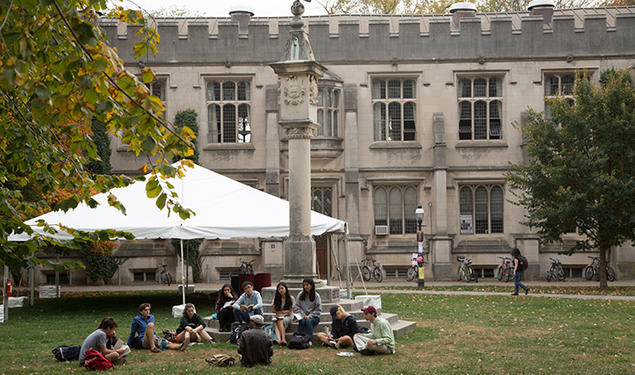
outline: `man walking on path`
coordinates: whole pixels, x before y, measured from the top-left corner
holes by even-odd
[[[395,354],[395,341],[392,328],[389,322],[383,318],[377,317],[377,311],[373,306],[369,306],[362,309],[365,319],[371,323],[371,332],[366,334],[360,333],[356,334],[354,337],[355,348],[363,355],[386,354]]]

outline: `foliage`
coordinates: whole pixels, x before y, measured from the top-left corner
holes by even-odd
[[[178,112],[175,116],[174,125],[178,129],[185,127],[189,128],[196,137],[198,137],[198,131],[197,114],[194,109],[186,109]],[[195,142],[193,146],[195,152],[186,159],[192,160],[195,164],[199,164],[199,152],[197,143]]]
[[[146,188],[148,197],[156,200],[157,205],[186,219],[192,212],[179,204],[172,186],[165,181],[165,177],[182,176],[187,160],[176,166],[169,164],[173,156],[186,157],[192,154],[193,132],[185,126],[176,130],[160,118],[164,109],[160,99],[151,95],[144,83],[151,82],[155,76],[150,69],[143,69],[141,80],[126,70],[115,50],[107,45],[105,35],[98,25],[100,11],[106,12],[106,2],[102,0],[23,0],[0,2],[0,148],[0,262],[24,266],[27,261],[42,263],[33,253],[47,241],[39,237],[22,244],[9,243],[7,239],[11,232],[32,234],[32,229],[23,222],[35,213],[53,209],[69,210],[82,202],[95,207],[91,194],[129,185],[133,180],[125,176],[92,173],[85,165],[99,161],[98,146],[92,136],[93,120],[105,125],[105,132],[117,137],[137,156],[143,155],[148,161],[141,172],[153,171]],[[143,19],[141,11],[131,11],[118,7],[108,12],[108,17],[141,26],[135,38],[134,51],[136,58],[156,51],[160,35]],[[80,241],[106,240],[115,236],[131,238],[128,234],[106,230],[93,233],[72,232]],[[114,194],[109,195],[109,204],[121,210],[125,210]],[[64,199],[50,199],[58,194]]]
[[[363,357],[356,353],[350,358],[337,357],[338,351],[316,345],[309,349],[298,351],[276,346],[271,366],[248,368],[240,366],[212,369],[202,360],[210,355],[210,345],[195,345],[182,352],[171,351],[160,356],[145,350],[133,351],[124,367],[116,371],[140,374],[174,373],[255,374],[269,373],[279,375],[303,374],[314,375],[371,373],[375,375],[466,374],[632,374],[633,324],[635,318],[634,301],[570,300],[555,298],[526,298],[471,296],[451,296],[383,293],[382,298],[383,311],[400,314],[398,318],[417,321],[417,328],[413,333],[396,338],[396,355]],[[59,344],[59,340],[78,345],[93,331],[105,316],[113,316],[118,323],[117,334],[125,336],[140,301],[151,303],[157,329],[176,328],[180,320],[171,315],[172,306],[180,303],[180,296],[173,292],[142,291],[110,293],[98,292],[65,294],[59,299],[37,300],[35,306],[9,310],[9,324],[0,324],[0,335],[5,339],[0,349],[0,361],[6,374],[42,373],[55,374],[83,371],[76,364],[56,362],[50,354],[51,348]],[[187,301],[194,303],[200,316],[211,316],[214,307],[207,294],[192,294]],[[219,341],[212,351],[236,356],[236,346]]]
[[[205,17],[204,13],[197,10],[193,10],[188,8],[183,7],[174,5],[164,7],[146,12],[150,17],[159,18],[182,17],[191,17],[189,18],[198,17]]]
[[[577,77],[574,92],[575,105],[571,105],[563,96],[548,102],[553,116],[550,120],[540,113],[529,111],[529,122],[522,128],[527,137],[526,146],[529,160],[527,165],[513,165],[513,171],[507,175],[514,194],[518,199],[515,203],[526,207],[527,225],[537,229],[538,234],[547,241],[559,241],[562,235],[576,228],[585,235],[571,251],[600,248],[601,287],[606,287],[605,254],[610,247],[618,246],[627,241],[635,242],[635,125],[635,93],[627,70],[618,72],[610,70],[601,74],[601,86],[593,85],[589,80]]]
[[[337,0],[318,0],[317,3],[321,5],[328,14],[345,14],[349,13],[372,14],[447,14],[450,6],[457,2],[452,0]],[[526,11],[530,0],[476,0],[478,1],[470,1],[475,4],[478,12]],[[575,8],[601,5],[598,0],[555,0],[555,5],[557,9],[568,8]],[[631,2],[634,0],[613,0],[617,3],[622,2]],[[603,6],[616,5],[611,1],[607,1]]]
[[[117,248],[117,243],[110,241],[100,241],[82,248],[81,253],[84,259],[85,269],[86,275],[94,282],[98,282],[102,280],[105,284],[109,284],[118,267],[127,261],[128,257],[117,257],[113,255],[113,249]]]
[[[110,140],[106,132],[107,130],[105,124],[98,120],[93,120],[91,123],[91,128],[93,135],[93,140],[97,148],[97,153],[99,157],[99,160],[89,162],[86,168],[96,174],[111,174],[111,168],[110,159],[111,153],[110,144]]]

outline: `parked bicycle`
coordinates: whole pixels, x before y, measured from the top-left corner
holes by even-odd
[[[497,257],[503,260],[497,271],[497,279],[500,281],[510,282],[513,278],[513,267],[512,258],[508,257]]]
[[[407,281],[412,281],[418,278],[418,270],[419,269],[418,265],[414,259],[413,258],[412,265],[407,269],[407,273],[406,277]],[[419,255],[423,260],[423,264],[425,264],[426,263],[424,254],[419,254]]]
[[[587,256],[592,260],[591,264],[586,266],[584,270],[584,276],[586,280],[590,280],[594,279],[596,281],[600,281],[600,261],[599,257]],[[616,276],[614,270],[611,266],[607,264],[606,267],[606,275],[608,281],[615,281]]]
[[[462,280],[468,282],[473,281],[478,283],[478,277],[472,265],[472,260],[468,258],[462,256],[458,256],[456,260],[460,263],[457,272],[457,280],[461,281]]]
[[[363,277],[364,281],[370,281],[372,277],[378,282],[382,282],[383,278],[383,273],[381,264],[374,259],[375,258],[366,257],[362,262],[361,272]]]
[[[159,266],[161,268],[160,272],[160,276],[158,280],[159,284],[167,284],[169,287],[173,282],[173,276],[167,270],[167,264],[164,263]]]
[[[553,280],[564,281],[566,277],[566,275],[561,263],[560,259],[548,258],[552,261],[550,269],[547,272],[547,276],[546,278],[548,282],[552,281]]]
[[[240,259],[240,263],[241,263],[238,270],[239,274],[249,274],[253,275],[254,273],[253,265],[255,261],[256,260],[246,261]]]

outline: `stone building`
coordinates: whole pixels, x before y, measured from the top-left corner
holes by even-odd
[[[585,73],[597,83],[601,70],[635,68],[635,7],[560,10],[538,5],[527,12],[475,14],[473,10],[454,7],[448,15],[402,15],[384,16],[352,15],[305,17],[315,58],[329,70],[319,82],[319,131],[311,143],[313,209],[349,222],[351,260],[371,256],[383,264],[387,277],[403,278],[416,248],[415,208],[421,203],[425,210],[424,229],[429,256],[426,276],[435,280],[455,279],[458,255],[470,256],[482,277],[492,277],[502,256],[507,256],[513,247],[519,247],[529,260],[528,279],[544,279],[550,260],[579,237],[576,233],[565,234],[563,247],[542,242],[529,228],[521,224],[524,208],[515,205],[504,176],[512,164],[526,161],[521,128],[527,109],[545,110],[545,98],[557,95],[571,95],[576,73]],[[257,18],[246,12],[235,12],[233,18],[159,19],[157,25],[160,36],[159,53],[136,61],[132,53],[137,27],[104,20],[102,25],[112,45],[117,47],[129,70],[137,74],[144,65],[152,68],[157,76],[151,90],[165,102],[169,121],[181,110],[192,108],[198,113],[200,165],[277,196],[288,196],[288,143],[278,125],[278,79],[268,64],[280,59],[291,18]],[[274,278],[283,273],[282,239],[203,241],[204,280],[226,279],[241,259],[256,259],[256,272],[271,272]],[[151,280],[159,263],[166,262],[174,269],[177,259],[168,241],[123,242],[118,254],[132,257],[122,268],[122,282]],[[316,238],[319,274],[337,279],[343,264],[342,237]],[[619,279],[635,276],[635,248],[626,244],[609,255]],[[125,145],[115,144],[111,160],[114,172],[138,174],[143,161],[127,151]],[[582,253],[560,257],[570,277],[577,278],[593,253]]]

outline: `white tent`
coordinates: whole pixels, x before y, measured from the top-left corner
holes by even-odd
[[[236,181],[197,165],[192,168],[187,168],[184,177],[169,179],[182,205],[193,210],[196,214],[183,221],[177,214],[158,209],[154,199],[148,199],[146,195],[146,181],[138,181],[126,187],[109,190],[125,206],[126,214],[108,205],[107,193],[98,194],[92,197],[100,204],[95,208],[91,208],[84,204],[66,212],[54,211],[26,221],[36,233],[63,240],[73,237],[62,230],[53,235],[44,233],[43,228],[37,225],[38,220],[43,220],[56,230],[63,227],[89,232],[106,229],[112,229],[131,233],[138,239],[194,239],[198,238],[211,239],[287,237],[289,233],[289,202]],[[311,234],[318,235],[329,232],[345,232],[345,222],[311,211]],[[27,241],[31,236],[23,234],[9,236],[9,241]],[[183,255],[181,245],[181,260]]]

